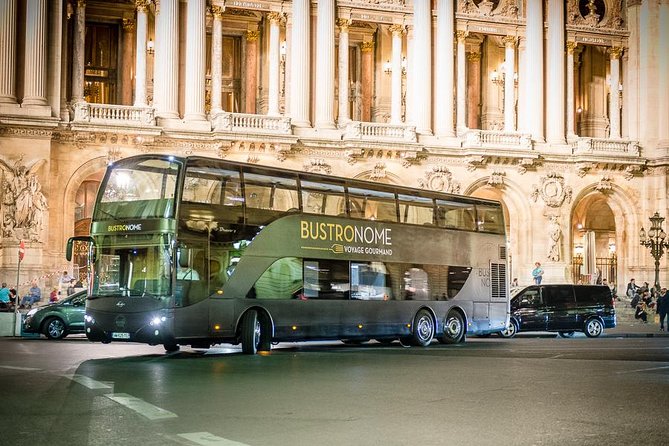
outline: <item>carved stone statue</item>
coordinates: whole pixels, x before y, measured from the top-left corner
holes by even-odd
[[[30,168],[22,164],[22,159],[19,159],[12,167],[0,159],[0,167],[4,172],[2,183],[2,207],[0,211],[2,215],[2,236],[10,238],[25,238],[31,241],[39,241],[45,222],[45,217],[48,207],[46,198],[42,192],[42,187],[35,172],[39,169],[44,162],[43,160],[36,163]]]
[[[548,259],[556,262],[560,260],[561,254],[560,244],[562,236],[562,231],[557,216],[550,216],[549,229],[549,246]]]

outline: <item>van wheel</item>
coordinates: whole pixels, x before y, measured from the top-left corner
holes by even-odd
[[[591,318],[586,321],[584,329],[584,332],[587,337],[597,337],[601,335],[603,331],[603,324],[599,319],[595,318]]]
[[[442,338],[442,342],[448,344],[455,344],[464,342],[465,338],[465,324],[462,315],[456,311],[450,311],[447,316],[444,326],[444,333]]]
[[[428,311],[423,309],[418,312],[415,317],[412,328],[412,335],[411,344],[418,346],[428,346],[434,338],[435,326],[432,316]]]
[[[513,338],[516,334],[518,330],[516,323],[512,320],[510,320],[508,325],[506,329],[501,331],[498,333],[500,337],[507,338]]]
[[[558,333],[560,337],[565,338],[571,338],[574,336],[574,332],[572,331],[561,331]]]

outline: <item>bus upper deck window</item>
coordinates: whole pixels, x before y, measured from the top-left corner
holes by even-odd
[[[397,222],[398,220],[396,202],[394,193],[379,191],[368,189],[349,188],[348,192],[349,202],[350,216],[356,218],[363,218],[369,220]]]
[[[322,182],[318,182],[302,180],[301,183],[302,205],[303,212],[315,214],[320,214],[337,216],[346,212],[344,196],[344,187],[341,185]]]
[[[437,200],[437,222],[438,226],[447,228],[467,230],[475,231],[477,229],[475,217],[476,215],[474,204],[450,201]]]

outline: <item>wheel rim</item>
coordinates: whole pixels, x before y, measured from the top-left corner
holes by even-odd
[[[602,331],[601,323],[597,320],[593,320],[588,323],[587,332],[592,336],[598,336]]]
[[[453,339],[457,339],[460,335],[462,331],[462,323],[459,318],[454,316],[450,316],[447,320],[446,325],[446,332],[447,336]]]
[[[260,344],[261,330],[261,326],[260,321],[256,318],[254,333],[254,337],[253,342],[257,350]]]
[[[59,320],[55,319],[49,323],[47,329],[50,336],[54,338],[58,338],[62,336],[63,333],[65,328],[63,322]]]
[[[434,334],[434,330],[433,323],[431,319],[428,315],[424,315],[417,321],[416,332],[417,336],[421,341],[426,342],[432,340]]]

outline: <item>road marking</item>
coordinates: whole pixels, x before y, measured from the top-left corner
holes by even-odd
[[[31,371],[39,371],[43,370],[39,368],[23,367],[14,366],[10,366],[2,365],[4,366],[0,366],[0,368],[10,369],[12,370]]]
[[[106,397],[138,413],[151,420],[155,420],[178,417],[176,414],[161,408],[128,394],[120,393],[116,394],[107,394]]]
[[[632,373],[640,372],[653,371],[658,370],[669,369],[669,366],[663,366],[659,367],[655,367],[651,368],[640,369],[625,371],[620,371],[616,372],[619,374]]]
[[[246,444],[223,438],[215,436],[216,435],[206,432],[196,432],[192,433],[177,434],[178,436],[200,445],[205,446],[248,446]]]
[[[104,389],[113,389],[113,385],[107,384],[93,379],[83,375],[78,375],[64,375],[63,376],[88,388],[93,390]]]

